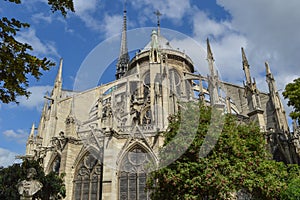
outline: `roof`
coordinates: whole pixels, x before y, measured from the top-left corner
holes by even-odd
[[[168,49],[175,50],[170,44],[170,43],[165,37],[160,34],[158,36],[158,40],[159,48],[162,49]],[[147,51],[151,49],[151,42],[153,41],[149,41],[147,45],[145,46],[141,52]],[[153,29],[152,34],[157,32],[154,30]]]

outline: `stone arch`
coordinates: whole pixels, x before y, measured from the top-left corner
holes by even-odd
[[[59,173],[60,166],[61,160],[61,156],[56,152],[52,154],[49,160],[49,164],[50,163],[46,169],[46,173],[50,173],[52,171]]]
[[[127,150],[121,155],[118,164],[119,169],[118,176],[118,195],[120,200],[145,200],[149,199],[149,192],[145,191],[146,185],[146,181],[147,175],[150,171],[151,167],[156,164],[155,159],[145,146],[137,142],[135,142],[127,148]]]
[[[97,152],[94,148],[89,148],[83,150],[79,155],[76,164],[73,183],[73,198],[71,198],[75,200],[96,199],[102,199],[102,188],[103,172],[103,168],[101,152]]]

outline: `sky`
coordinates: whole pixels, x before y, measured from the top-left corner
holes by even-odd
[[[156,16],[152,13],[158,9],[162,14],[161,19],[162,35],[165,30],[172,30],[184,34],[205,49],[206,38],[209,38],[214,56],[216,65],[222,80],[242,85],[244,78],[241,59],[241,46],[245,49],[250,66],[252,77],[255,77],[259,90],[267,92],[264,61],[268,61],[276,81],[278,90],[282,92],[286,84],[292,81],[300,75],[299,59],[300,45],[300,13],[298,9],[300,5],[299,0],[211,0],[127,0],[126,4],[128,24],[128,30],[132,30],[156,26]],[[29,99],[19,98],[19,106],[13,103],[7,104],[0,103],[0,166],[6,166],[17,162],[15,155],[24,155],[26,143],[32,124],[38,125],[42,107],[44,101],[43,97],[47,91],[51,92],[58,68],[59,59],[63,57],[63,89],[73,90],[77,74],[85,60],[96,47],[115,39],[119,42],[122,28],[123,0],[74,0],[75,13],[69,13],[65,19],[60,13],[52,13],[46,0],[36,0],[24,1],[19,6],[7,1],[0,0],[0,15],[30,23],[30,28],[21,31],[15,36],[19,41],[29,43],[34,49],[31,53],[41,58],[46,57],[57,63],[50,71],[44,71],[41,79],[37,81],[29,76],[29,89],[32,93]],[[114,71],[112,67],[99,82],[104,83],[110,80],[114,80]],[[181,49],[188,49],[190,45],[187,40],[173,42]],[[99,55],[99,71],[104,69],[100,67],[104,58]],[[148,41],[138,41],[139,44],[147,45]],[[283,101],[288,113],[292,110]],[[199,58],[203,59],[203,52],[199,52]],[[129,43],[129,47],[135,42],[133,38]],[[197,57],[197,51],[193,51],[193,57]],[[107,45],[107,51],[114,49]],[[206,70],[198,72],[205,75]],[[118,55],[118,47],[114,54]],[[149,30],[149,41],[151,32]],[[114,62],[110,65],[114,67]]]

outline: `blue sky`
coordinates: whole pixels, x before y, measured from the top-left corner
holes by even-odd
[[[264,62],[268,61],[276,79],[279,91],[284,89],[284,85],[300,75],[299,59],[300,45],[300,14],[298,10],[300,6],[300,1],[296,0],[283,1],[279,0],[185,0],[127,0],[128,29],[156,26],[156,16],[152,13],[158,9],[162,12],[161,21],[161,27],[181,32],[192,38],[205,48],[205,39],[209,36],[217,67],[223,80],[233,82],[241,85],[244,78],[242,69],[240,48],[244,46],[250,64],[252,76],[256,78],[260,90],[267,91]],[[14,17],[24,22],[30,23],[31,27],[18,33],[16,37],[21,41],[31,44],[34,49],[32,53],[40,57],[48,57],[58,64],[61,57],[63,58],[63,89],[73,89],[74,81],[82,63],[88,55],[98,44],[113,36],[118,38],[122,27],[123,1],[119,0],[112,1],[104,0],[74,0],[76,13],[69,13],[65,19],[58,13],[52,13],[45,0],[35,0],[25,1],[19,6],[6,1],[0,0],[0,16]],[[0,165],[8,165],[15,162],[14,156],[25,154],[25,145],[32,123],[38,124],[45,91],[51,91],[58,67],[57,66],[46,72],[38,82],[30,78],[30,90],[32,94],[28,100],[20,98],[20,104],[0,104]],[[188,48],[189,43],[182,41],[177,44],[183,49]],[[106,76],[105,80],[114,79],[114,72],[110,71]],[[102,58],[100,54],[99,59],[100,66]],[[288,113],[291,109],[286,106]]]

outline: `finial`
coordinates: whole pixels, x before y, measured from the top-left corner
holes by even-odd
[[[250,73],[248,61],[243,47],[241,49],[242,53],[242,57],[243,69],[245,73],[246,79],[246,84],[252,84],[251,76]]]
[[[210,60],[214,61],[213,55],[212,52],[209,41],[208,37],[207,39],[207,59]]]
[[[35,125],[33,122],[30,133],[29,138],[32,139],[34,138]]]
[[[244,67],[247,66],[249,67],[248,61],[243,47],[241,48],[242,54],[243,65]]]
[[[160,35],[160,16],[162,16],[162,12],[161,14],[159,10],[155,11],[154,13],[157,17],[157,23],[158,31],[158,35]]]
[[[62,70],[63,62],[63,58],[61,58],[60,61],[59,67],[56,78],[55,84],[59,83],[57,82],[61,83],[62,81]]]
[[[266,75],[272,74],[271,73],[271,72],[268,62],[266,60],[265,64],[266,70]]]

